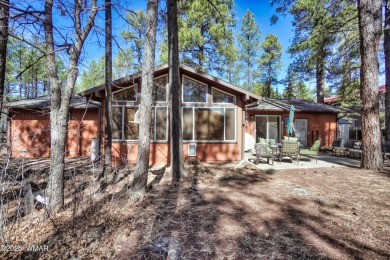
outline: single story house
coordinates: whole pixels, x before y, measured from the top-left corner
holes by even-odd
[[[286,128],[289,117],[291,105],[295,107],[294,118],[295,137],[297,136],[302,146],[311,146],[317,139],[322,138],[322,145],[330,145],[336,137],[337,131],[337,115],[342,109],[327,105],[306,100],[286,99],[278,99],[262,98],[257,101],[246,106],[247,118],[247,132],[251,134],[257,140],[262,137],[271,143],[273,142],[278,143],[287,135]]]
[[[324,146],[331,144],[335,135],[338,110],[333,107],[308,101],[292,100],[279,100],[265,99],[258,95],[208,74],[197,70],[185,65],[180,65],[180,70],[182,97],[183,149],[185,159],[198,159],[202,161],[238,161],[244,159],[245,132],[257,138],[261,136],[279,143],[285,133],[284,126],[284,121],[289,112],[289,107],[292,103],[296,108],[296,128],[299,132],[302,144],[309,145],[318,138],[322,138]],[[141,74],[135,74],[114,81],[112,89],[113,111],[113,144],[112,149],[113,163],[124,161],[135,163],[137,150],[138,131],[137,112],[140,102]],[[154,76],[155,82],[153,97],[153,113],[152,136],[150,164],[170,162],[169,136],[168,85],[168,65],[156,67]],[[105,105],[105,86],[101,85],[80,93],[81,95]],[[102,125],[105,125],[104,106],[102,104],[101,119]]]
[[[6,141],[9,148],[11,157],[23,157],[27,158],[50,157],[50,97],[46,96],[32,99],[28,99],[4,103],[8,118],[6,129]],[[91,100],[87,101],[84,97],[76,96],[71,99],[69,115],[68,116],[66,152],[66,157],[89,156],[92,138],[98,137],[100,103]]]

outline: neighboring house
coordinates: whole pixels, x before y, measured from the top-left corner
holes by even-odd
[[[50,97],[39,97],[41,98],[28,99],[4,103],[4,106],[7,110],[8,117],[7,128],[7,144],[11,153],[11,157],[24,157],[29,158],[46,157],[50,157]],[[78,96],[72,98],[70,105],[70,111],[68,117],[68,123],[67,127],[68,135],[66,146],[66,157],[89,156],[92,138],[98,137],[98,124],[100,105],[98,102],[94,101],[87,102],[86,99]]]
[[[304,144],[310,145],[314,139],[323,138],[323,145],[329,144],[333,141],[336,128],[337,114],[339,110],[333,107],[308,101],[294,101],[265,99],[244,89],[197,70],[185,65],[181,65],[180,70],[182,89],[182,103],[183,143],[184,159],[198,159],[202,161],[238,161],[244,158],[245,132],[257,137],[261,136],[260,131],[267,134],[267,139],[275,139],[275,142],[280,142],[285,132],[284,121],[288,116],[290,105],[293,104],[296,108],[296,128],[300,131],[302,140],[305,132],[306,138]],[[137,74],[119,79],[113,82],[112,98],[113,102],[113,164],[123,160],[134,163],[136,159],[138,135],[137,112],[140,101],[141,76]],[[155,78],[153,110],[152,138],[150,160],[151,164],[170,162],[169,133],[168,88],[168,65],[162,65],[155,69]],[[105,97],[104,84],[80,93],[86,97],[104,103]],[[103,107],[102,112],[102,126],[105,121]]]
[[[384,111],[385,105],[385,100],[384,96],[385,96],[386,89],[385,85],[382,85],[378,87],[379,92],[379,102],[380,110],[383,111]],[[339,105],[341,100],[341,98],[337,95],[335,95],[330,97],[324,98],[324,102],[325,104],[334,105]],[[356,97],[360,97],[360,93],[356,91],[355,95]]]
[[[361,126],[362,122],[361,115],[361,109],[358,105],[358,107],[348,107],[349,112],[343,112],[339,115],[338,128],[338,137],[342,139],[352,139],[361,140]],[[378,87],[379,93],[379,111],[384,113],[385,109],[385,95],[386,89],[384,84]],[[341,99],[339,96],[335,95],[336,96],[329,97],[324,99],[324,103],[330,105],[335,106],[339,106]],[[381,120],[381,128],[384,129],[384,118],[382,115]],[[358,98],[360,97],[360,93],[356,91],[356,97]]]

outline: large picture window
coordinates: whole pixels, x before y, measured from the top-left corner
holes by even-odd
[[[132,86],[130,87],[113,92],[112,97],[113,97],[113,101],[136,101],[137,95],[136,86]]]
[[[153,101],[160,102],[166,102],[167,100],[167,88],[168,78],[166,75],[157,78],[154,80],[153,97]]]
[[[236,102],[236,97],[223,91],[219,90],[215,88],[213,88],[212,91],[213,103],[230,103],[235,104]]]
[[[207,85],[183,76],[182,82],[183,94],[183,102],[187,102],[204,103],[207,101]]]
[[[138,107],[114,106],[113,109],[113,121],[112,132],[113,140],[138,140],[139,129],[138,125],[135,121],[135,114],[138,110]],[[167,141],[167,107],[152,107],[152,116],[151,139],[155,141]]]
[[[236,141],[236,108],[206,108],[184,107],[183,110],[183,140],[196,141]]]

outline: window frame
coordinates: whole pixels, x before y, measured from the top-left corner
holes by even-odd
[[[113,92],[112,93],[112,101],[115,102],[132,102],[136,103],[138,100],[138,84],[134,84],[134,85],[129,86],[122,89],[117,90]],[[134,86],[135,94],[135,100],[114,100],[114,94],[125,91],[128,89],[133,88]]]
[[[168,127],[169,122],[168,117],[169,115],[168,106],[153,106],[152,109],[154,109],[154,118],[152,118],[154,126],[153,139],[152,137],[151,142],[156,143],[166,143],[168,140],[168,135],[169,125]],[[163,140],[156,140],[156,109],[159,108],[166,108],[166,122],[165,139]],[[112,139],[113,142],[138,142],[138,139],[125,139],[124,136],[125,135],[124,130],[124,109],[126,108],[130,108],[139,109],[139,106],[118,105],[113,105],[113,107],[120,107],[121,109],[121,131],[120,136],[121,134],[121,139]]]
[[[155,104],[159,103],[159,104],[163,103],[167,103],[168,101],[168,89],[169,79],[168,74],[163,74],[165,75],[159,76],[153,79],[154,83],[155,86],[155,81],[160,78],[166,77],[167,81],[167,83],[165,85],[166,94],[165,97],[165,101],[157,101],[153,100],[154,105]],[[154,98],[154,94],[153,97],[151,98]],[[153,93],[153,90],[152,91]]]
[[[209,86],[208,84],[192,78],[188,76],[184,75],[182,75],[181,87],[182,95],[182,103],[185,104],[207,104],[208,102],[209,91]],[[206,88],[206,98],[204,102],[198,102],[188,101],[184,101],[184,82],[183,78],[187,78],[188,79],[196,82],[200,84],[205,86]]]
[[[164,143],[168,141],[168,137],[169,131],[168,133],[169,127],[169,115],[168,106],[153,106],[154,112],[154,129],[153,134],[154,132],[153,140],[151,141],[156,142],[164,142]],[[156,140],[156,132],[157,134],[156,128],[157,118],[157,114],[156,112],[157,108],[165,108],[166,110],[166,124],[165,135],[165,139],[163,140]]]
[[[188,143],[188,151],[187,153],[188,157],[196,157],[197,155],[197,147],[196,143]],[[190,153],[191,149],[191,146],[194,146],[194,154],[192,154]]]
[[[257,131],[256,118],[259,117],[267,118],[266,130],[267,132],[267,137],[265,138],[267,141],[268,143],[269,137],[269,117],[275,117],[279,119],[279,123],[278,136],[279,137],[277,141],[276,139],[275,142],[280,143],[282,139],[282,121],[282,116],[280,115],[255,115],[255,121],[254,119],[255,125],[255,140],[257,137]],[[257,139],[256,142],[258,142]]]
[[[212,89],[211,93],[212,97],[211,103],[214,104],[231,104],[235,105],[237,101],[237,97],[234,95],[220,89],[213,86]],[[234,102],[232,103],[218,102],[214,102],[214,90],[216,90],[223,93],[227,94],[228,96],[232,96],[234,98]]]
[[[222,107],[212,106],[182,106],[182,115],[184,114],[184,109],[191,109],[192,111],[192,139],[190,140],[183,140],[184,143],[237,143],[237,129],[238,131],[237,122],[237,108],[234,106],[226,106]],[[224,120],[223,124],[224,126],[223,130],[224,132],[223,137],[224,135],[224,140],[198,140],[194,139],[194,135],[196,127],[195,122],[195,109],[198,109],[196,108],[205,109],[223,109],[224,113]],[[234,140],[226,140],[226,131],[225,127],[226,119],[226,109],[234,109]],[[182,116],[182,124],[182,128],[184,128],[184,116]]]

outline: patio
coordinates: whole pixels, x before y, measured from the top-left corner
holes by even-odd
[[[334,156],[320,153],[318,156],[318,160],[317,164],[314,157],[305,156],[300,159],[299,165],[297,165],[295,160],[292,160],[288,158],[283,158],[281,163],[279,163],[279,159],[275,159],[274,165],[268,164],[266,158],[260,158],[259,165],[258,163],[257,167],[262,170],[274,169],[272,170],[287,169],[301,169],[315,168],[338,167],[349,167],[360,168],[360,159],[351,158],[339,156]],[[256,159],[255,153],[246,153],[245,158],[251,162],[255,163]]]

